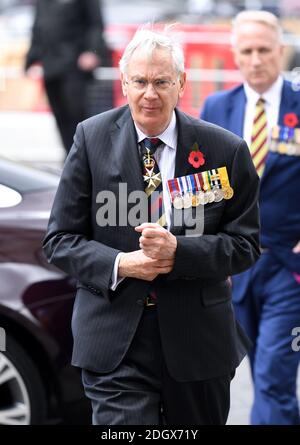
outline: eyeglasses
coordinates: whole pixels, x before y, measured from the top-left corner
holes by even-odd
[[[159,92],[163,92],[168,90],[173,86],[174,86],[176,82],[174,81],[161,79],[157,79],[151,82],[146,81],[148,80],[142,79],[132,79],[125,82],[130,85],[135,89],[140,92],[148,90],[147,89],[149,84],[151,84],[155,90],[155,91]]]

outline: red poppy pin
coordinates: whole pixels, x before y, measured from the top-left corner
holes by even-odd
[[[200,166],[204,165],[205,161],[204,155],[203,154],[199,149],[198,143],[196,142],[195,142],[192,147],[191,151],[188,158],[188,162],[195,168],[199,168]]]
[[[294,128],[299,122],[297,115],[295,113],[291,112],[292,113],[287,113],[285,114],[283,119],[284,123],[284,125],[290,128]]]

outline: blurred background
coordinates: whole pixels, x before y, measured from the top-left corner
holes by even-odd
[[[218,89],[229,88],[239,82],[240,76],[236,70],[230,47],[229,36],[230,21],[237,12],[244,9],[262,8],[271,11],[280,17],[285,31],[286,47],[284,65],[287,78],[292,69],[300,65],[300,2],[296,0],[174,0],[143,0],[103,0],[101,4],[105,29],[104,36],[112,55],[111,67],[102,67],[94,71],[94,81],[88,89],[88,101],[90,114],[95,114],[113,106],[118,106],[124,103],[119,83],[118,60],[124,48],[138,26],[147,22],[178,22],[178,35],[184,46],[188,73],[188,88],[179,107],[185,111],[197,117],[204,98],[210,93]],[[13,159],[31,163],[44,162],[60,166],[64,159],[64,154],[44,91],[42,73],[37,70],[34,78],[24,75],[24,61],[30,42],[35,6],[35,0],[0,0],[0,132],[1,136],[0,155]]]

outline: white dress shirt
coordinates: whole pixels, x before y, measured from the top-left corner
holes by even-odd
[[[167,186],[167,181],[174,178],[178,133],[176,123],[176,115],[174,111],[173,112],[171,120],[166,130],[162,133],[153,137],[159,138],[164,144],[157,148],[154,157],[158,165],[161,174],[163,187],[163,200],[167,224],[167,228],[170,229],[171,221],[171,214],[172,208]],[[111,283],[111,290],[115,290],[117,286],[123,279],[118,277],[118,268],[120,259],[123,254],[122,252],[117,255],[115,260]],[[139,144],[147,137],[135,124]]]
[[[246,141],[250,149],[253,123],[255,114],[255,110],[256,104],[259,98],[263,98],[265,101],[265,109],[267,117],[267,122],[268,134],[271,135],[271,129],[278,123],[278,119],[280,106],[281,96],[283,84],[283,79],[280,75],[273,84],[267,91],[260,95],[250,87],[248,83],[244,83],[244,89],[247,101],[246,106],[244,120],[243,137]]]

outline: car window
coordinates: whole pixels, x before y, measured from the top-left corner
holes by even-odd
[[[16,191],[8,187],[4,186],[0,184],[0,209],[3,208],[12,207],[18,205],[22,200],[22,196]]]
[[[58,184],[59,180],[59,176],[51,173],[42,171],[19,164],[4,160],[0,160],[0,185],[13,189],[21,194],[29,192],[33,192],[41,190],[50,189],[56,188]]]

